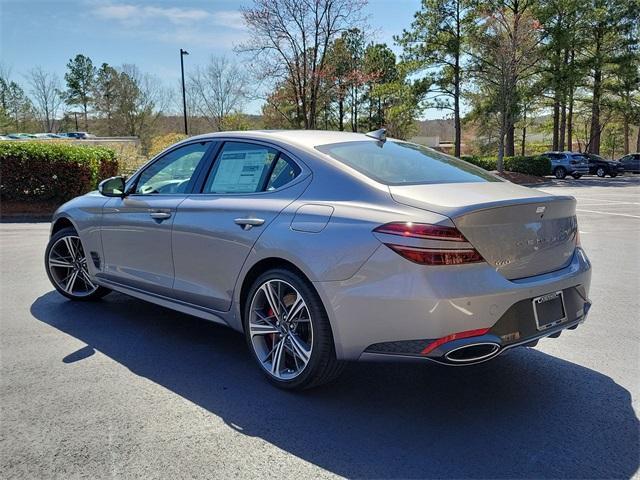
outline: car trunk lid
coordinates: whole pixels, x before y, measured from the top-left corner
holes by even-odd
[[[446,215],[451,218],[456,226],[487,262],[508,279],[515,279],[533,276],[561,269],[570,263],[577,242],[577,223],[575,215],[575,198],[568,196],[556,196],[506,182],[485,182],[479,183],[390,186],[390,193],[397,202]]]

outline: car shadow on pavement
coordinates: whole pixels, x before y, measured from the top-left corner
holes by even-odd
[[[444,367],[433,364],[352,364],[336,383],[302,393],[283,392],[269,385],[250,357],[243,337],[230,329],[115,293],[96,303],[69,302],[53,291],[35,300],[30,311],[38,319],[88,345],[59,359],[63,362],[81,362],[97,350],[138,374],[210,411],[242,434],[259,437],[283,450],[331,472],[346,477],[407,478],[501,478],[512,477],[631,478],[639,467],[639,423],[632,407],[630,393],[603,374],[531,349],[517,349],[494,361],[469,368]]]

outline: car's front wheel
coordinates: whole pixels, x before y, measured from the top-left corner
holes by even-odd
[[[95,284],[89,275],[87,264],[88,260],[85,253],[80,239],[75,229],[68,227],[56,232],[50,239],[45,252],[45,268],[50,281],[59,293],[72,300],[91,300],[100,298],[111,291]]]
[[[245,332],[248,344],[256,361],[271,382],[280,388],[300,390],[324,384],[336,378],[342,370],[343,362],[337,360],[331,328],[326,312],[317,293],[309,283],[295,272],[283,269],[274,269],[264,273],[256,279],[250,289],[244,306],[243,319]]]
[[[596,175],[601,178],[604,178],[607,172],[606,171],[603,167],[598,167],[597,172],[596,170]]]

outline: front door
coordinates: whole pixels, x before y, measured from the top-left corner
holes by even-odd
[[[102,268],[98,276],[110,281],[162,295],[170,295],[174,278],[171,231],[177,209],[191,191],[198,171],[204,163],[212,142],[197,142],[175,148],[157,159],[138,175],[129,195],[123,198],[112,198],[104,205],[101,230],[103,257]]]
[[[230,308],[235,284],[240,271],[251,249],[261,234],[283,209],[303,193],[311,175],[287,156],[273,148],[258,143],[226,142],[222,147],[201,192],[192,194],[179,206],[173,228],[173,254],[175,270],[174,295],[180,300],[218,311],[225,311]]]

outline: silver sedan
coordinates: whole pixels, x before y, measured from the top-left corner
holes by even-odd
[[[557,337],[563,329],[574,329],[587,318],[591,266],[579,242],[574,199],[517,186],[467,163],[422,146],[386,138],[383,130],[365,134],[319,131],[263,131],[208,134],[187,139],[157,155],[130,178],[115,177],[102,181],[99,190],[71,200],[56,211],[45,256],[46,271],[56,290],[72,300],[92,300],[116,291],[228,326],[244,334],[254,359],[269,380],[281,388],[297,389],[312,387],[336,378],[347,360],[429,360],[448,365],[467,365],[486,361],[515,346],[533,346],[541,337]]]

